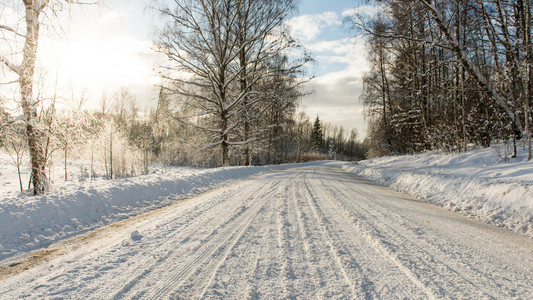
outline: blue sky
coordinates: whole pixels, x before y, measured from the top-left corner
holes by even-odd
[[[362,2],[359,0],[301,0],[298,10],[298,15],[308,15],[321,14],[325,12],[335,12],[339,15],[342,15],[343,12],[354,8],[360,5],[356,3]],[[348,31],[343,30],[341,26],[333,26],[324,31],[318,38],[323,39],[333,39],[345,37]]]

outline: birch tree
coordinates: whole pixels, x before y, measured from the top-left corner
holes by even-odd
[[[35,96],[34,79],[36,71],[37,58],[40,30],[45,18],[55,15],[63,4],[80,3],[73,0],[10,0],[5,0],[0,3],[2,7],[2,15],[11,13],[16,15],[8,16],[3,20],[17,18],[16,14],[21,12],[24,25],[19,27],[16,23],[12,24],[0,24],[0,31],[5,39],[21,47],[12,53],[0,52],[0,64],[16,78],[9,83],[18,85],[20,104],[26,128],[26,132],[31,162],[31,173],[34,195],[42,194],[48,189],[48,181],[45,170],[46,163],[45,150],[43,146],[43,131],[38,122],[38,108],[40,104]],[[0,50],[5,51],[5,47]]]

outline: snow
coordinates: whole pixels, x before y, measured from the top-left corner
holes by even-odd
[[[533,162],[528,162],[526,150],[521,147],[517,158],[512,158],[507,161],[502,161],[503,145],[490,148],[476,149],[460,154],[450,154],[435,152],[428,152],[420,154],[384,157],[362,161],[356,164],[343,167],[348,171],[372,181],[378,183],[457,212],[473,217],[481,221],[493,224],[533,237]]]
[[[0,295],[7,299],[23,298],[36,299],[249,299],[308,299],[312,298],[365,299],[531,299],[533,295],[533,240],[497,227],[482,223],[358,178],[342,170],[348,163],[327,161],[283,166],[279,169],[262,168],[265,172],[234,181],[157,210],[105,227],[16,259],[14,267],[8,267],[9,258],[0,265]],[[28,267],[26,262],[41,254],[47,257]],[[242,174],[246,168],[227,168],[222,173],[238,172]],[[2,271],[20,270],[2,278]]]
[[[29,191],[20,192],[17,171],[7,154],[0,154],[1,163],[0,176],[0,223],[2,227],[0,231],[0,260],[50,245],[58,241],[176,202],[187,198],[194,194],[206,191],[218,185],[259,173],[288,167],[286,166],[252,167],[232,167],[213,169],[201,169],[178,167],[154,168],[151,174],[141,176],[111,180],[99,178],[92,182],[80,175],[88,162],[81,160],[73,160],[69,169],[73,172],[69,177],[74,179],[65,181],[61,179],[63,166],[59,165],[54,168],[52,174],[61,174],[55,177],[54,191],[43,196],[33,197]],[[23,181],[27,183],[29,168],[25,167]],[[142,236],[132,234],[132,240],[138,239]]]
[[[54,192],[34,198],[29,191],[20,192],[16,169],[8,155],[0,153],[0,223],[2,227],[0,234],[0,260],[50,245],[63,239],[185,199],[197,193],[209,190],[218,185],[259,173],[288,167],[284,166],[254,167],[237,167],[213,169],[203,169],[155,166],[151,174],[135,177],[112,180],[97,178],[92,181],[85,177],[88,162],[81,160],[71,160],[69,167],[69,180],[63,180],[63,166],[59,164],[52,168],[51,176],[54,181]],[[457,212],[533,237],[533,162],[527,162],[525,153],[519,153],[518,158],[501,162],[502,147],[473,150],[459,155],[430,152],[420,154],[377,158],[353,164],[342,163],[344,169],[378,183]],[[23,183],[27,183],[29,171],[27,164],[23,169]],[[131,240],[143,238],[132,233]]]
[[[140,234],[138,230],[134,230],[136,231],[131,232],[130,236],[131,238],[131,240],[136,241],[141,240],[143,236],[144,235]]]

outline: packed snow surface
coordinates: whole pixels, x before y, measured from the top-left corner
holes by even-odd
[[[371,183],[342,170],[343,162],[321,162],[312,164],[287,166],[284,170],[272,170],[223,185],[197,196],[104,228],[82,238],[72,240],[70,246],[61,246],[61,252],[27,270],[0,280],[0,295],[5,298],[142,299],[213,299],[300,299],[323,298],[346,299],[440,299],[533,299],[533,240],[500,228],[486,224]],[[123,198],[133,197],[142,190],[125,190]]]
[[[430,152],[421,154],[384,157],[362,161],[354,165],[345,166],[346,170],[375,182],[409,194],[427,201],[476,218],[482,221],[497,225],[533,237],[533,161],[527,161],[527,154],[521,146],[518,158],[511,158],[507,161],[502,160],[502,151],[501,147],[496,146],[491,148],[478,149],[460,154],[449,154]]]

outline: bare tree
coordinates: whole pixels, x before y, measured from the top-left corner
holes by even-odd
[[[381,0],[382,14],[375,18],[364,19],[358,15],[352,20],[356,28],[368,33],[371,55],[377,56],[376,49],[386,49],[386,54],[391,56],[383,70],[380,59],[371,60],[372,72],[366,75],[364,97],[369,105],[369,112],[377,118],[371,122],[381,122],[369,127],[372,135],[385,141],[387,137],[393,137],[394,146],[400,153],[436,147],[447,150],[466,151],[467,143],[472,142],[485,146],[498,137],[506,141],[511,138],[514,150],[512,156],[516,155],[517,140],[525,136],[531,153],[531,123],[532,81],[531,66],[532,62],[531,23],[531,1],[515,0],[451,0],[441,1],[427,0],[403,1]],[[374,26],[382,15],[387,26],[381,28]],[[380,46],[381,39],[386,41],[386,47]],[[386,100],[391,104],[389,110],[384,104]],[[387,74],[387,81],[383,78],[380,74]]]
[[[460,40],[460,36],[451,29],[443,11],[431,0],[420,0],[419,2],[426,6],[446,39],[450,48],[454,51],[462,65],[483,90],[502,108],[521,132],[525,132],[528,138],[529,154],[531,150],[531,134],[529,126],[529,107],[531,86],[529,70],[532,62],[530,57],[531,53],[531,9],[529,1],[518,0],[512,1],[478,1],[480,10],[484,21],[483,25],[491,42],[495,44],[495,48],[504,47],[506,56],[508,72],[511,82],[506,93],[498,90],[476,62],[468,55],[464,46]],[[524,103],[525,127],[512,103],[516,103],[518,98],[522,98]],[[492,16],[487,6],[492,6],[496,12],[496,16]],[[513,98],[510,106],[507,98],[506,100],[505,94],[509,95]],[[513,27],[517,29],[514,34],[509,31]],[[494,22],[499,24],[499,28],[495,28]],[[493,55],[498,56],[501,54],[497,51]],[[521,58],[521,52],[527,54]],[[531,160],[531,155],[527,156]],[[462,25],[458,24],[458,28]]]
[[[22,45],[22,49],[15,52],[15,55],[11,54],[0,54],[0,62],[17,77],[13,82],[19,85],[20,97],[20,105],[23,113],[31,161],[32,171],[31,173],[34,192],[35,195],[44,193],[48,187],[48,181],[45,170],[46,163],[45,150],[43,144],[43,130],[40,128],[37,114],[39,102],[34,95],[34,78],[36,67],[39,38],[40,30],[43,19],[47,16],[52,16],[56,14],[59,7],[62,7],[62,3],[70,4],[80,2],[72,0],[27,0],[15,1],[13,0],[0,3],[5,8],[9,8],[13,11],[18,12],[17,8],[22,4],[23,13],[25,25],[25,30],[20,30],[12,24],[0,24],[0,31]],[[16,54],[22,52],[22,56]]]
[[[24,159],[25,153],[27,149],[27,144],[26,137],[24,133],[24,128],[18,125],[22,124],[17,124],[8,127],[4,127],[4,130],[0,130],[0,134],[5,135],[5,139],[2,140],[1,143],[11,158],[15,167],[16,167],[17,171],[20,189],[21,193],[23,191],[23,187],[21,169],[23,163],[25,163]]]
[[[211,135],[209,146],[221,148],[222,165],[229,164],[231,146],[245,146],[245,164],[250,164],[249,144],[256,139],[251,132],[251,120],[256,117],[253,108],[266,97],[258,89],[259,81],[279,73],[279,69],[269,68],[268,61],[296,45],[280,27],[295,6],[291,0],[270,0],[266,1],[250,0],[201,0],[197,1],[185,0],[175,0],[172,7],[159,8],[160,12],[170,20],[160,35],[159,48],[171,61],[162,71],[163,78],[172,84],[165,87],[168,94],[172,94],[191,108],[192,115],[174,116],[182,122],[201,129]]]
[[[229,147],[233,129],[238,125],[234,122],[235,110],[242,97],[234,98],[231,94],[231,84],[237,80],[237,76],[231,73],[231,65],[234,61],[236,54],[236,39],[231,30],[236,24],[235,12],[237,6],[230,0],[217,1],[211,0],[202,0],[198,1],[184,0],[174,2],[175,8],[161,8],[160,12],[171,19],[160,36],[160,50],[167,55],[172,64],[162,75],[166,79],[174,84],[167,89],[182,97],[192,99],[191,104],[197,109],[198,115],[194,116],[180,116],[179,120],[190,125],[201,128],[213,134],[211,146],[221,146],[222,154],[222,164],[227,165],[229,156]],[[214,117],[210,122],[208,117]]]
[[[287,49],[299,46],[289,38],[283,23],[295,9],[295,0],[271,0],[267,1],[247,0],[238,0],[237,23],[234,29],[237,39],[238,57],[237,55],[240,91],[244,95],[240,111],[240,118],[242,122],[242,143],[244,147],[244,165],[251,165],[251,153],[250,146],[257,138],[257,133],[253,133],[252,126],[253,120],[258,118],[257,111],[252,108],[260,101],[264,101],[269,98],[256,87],[261,84],[260,78],[273,77],[289,74],[293,70],[298,70],[302,65],[298,63],[292,65],[285,63],[273,65],[272,61],[277,59]]]

